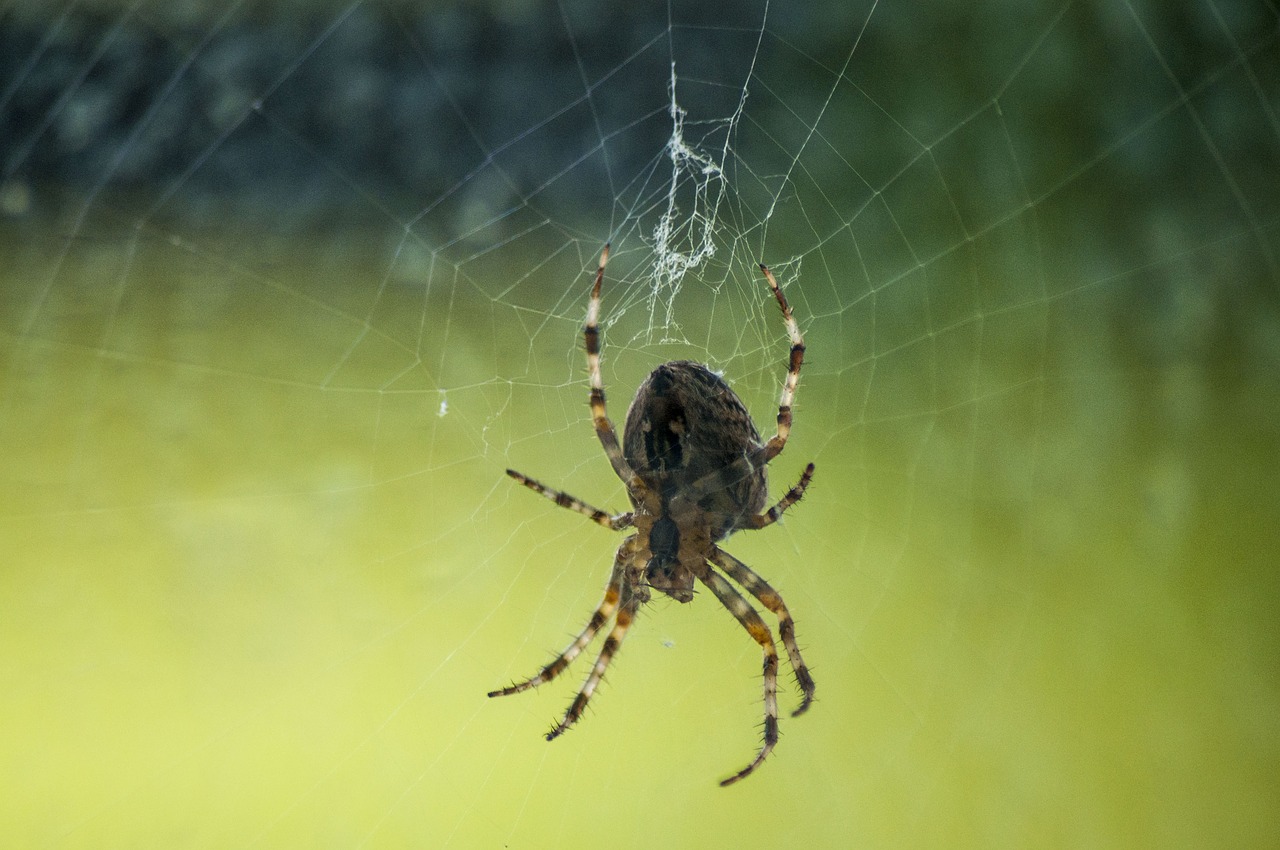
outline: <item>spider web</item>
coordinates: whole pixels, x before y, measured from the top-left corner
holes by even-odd
[[[0,6],[0,446],[0,798],[0,831],[16,846],[772,846],[1268,846],[1280,833],[1275,480],[1280,394],[1280,11],[1271,0],[1148,2],[708,4],[469,3],[222,4],[99,1]],[[773,465],[774,498],[814,460],[811,492],[780,524],[724,543],[784,594],[818,685],[818,703],[801,719],[783,679],[781,743],[758,773],[728,791],[715,786],[755,754],[761,717],[758,647],[710,596],[646,606],[579,726],[550,745],[541,735],[567,706],[590,662],[531,693],[486,701],[485,692],[539,669],[597,605],[619,537],[531,495],[501,474],[510,466],[606,509],[626,506],[590,425],[581,332],[592,271],[604,243],[613,245],[603,296],[604,376],[615,423],[644,374],[666,359],[695,358],[725,376],[769,434],[786,368],[787,334],[755,264],[767,261],[787,293],[808,345],[790,443]]]

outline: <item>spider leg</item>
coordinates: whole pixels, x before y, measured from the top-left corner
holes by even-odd
[[[801,332],[790,307],[773,274],[765,264],[759,264],[760,268],[780,307],[791,342],[788,361],[788,370],[781,395],[777,419],[777,431],[766,443],[745,453],[731,464],[703,476],[676,495],[675,500],[697,501],[708,494],[725,490],[755,472],[782,452],[789,437],[793,419],[792,408],[806,349]],[[779,514],[793,503],[785,498],[776,508]],[[802,477],[802,484],[807,486],[807,481]]]
[[[757,469],[767,449],[766,445],[753,454],[746,454],[729,464],[704,475],[674,495],[669,502],[673,505],[682,502],[695,503],[709,495],[730,489]],[[763,514],[742,516],[739,528],[756,529],[765,527],[777,521],[785,511],[802,498],[811,480],[815,467],[811,462],[803,472],[800,480],[778,503]]]
[[[539,673],[528,679],[488,693],[488,697],[511,695],[537,686],[553,679],[563,672],[590,642],[617,608],[620,595],[624,566],[630,558],[634,548],[635,536],[626,539],[619,548],[603,599],[585,627],[567,648],[543,668]]]
[[[763,514],[748,516],[744,518],[744,528],[757,529],[763,528],[776,522],[784,512],[802,498],[812,478],[815,468],[814,463],[810,463],[803,472],[799,482],[787,492],[779,502]]]
[[[728,581],[709,567],[704,566],[697,577],[710,588],[719,600],[738,620],[763,650],[764,706],[765,710],[763,744],[761,750],[751,762],[732,776],[722,781],[721,786],[730,785],[746,777],[758,767],[773,749],[778,739],[778,725],[776,693],[778,657],[772,634],[760,616],[732,586]]]
[[[791,342],[788,370],[780,400],[776,434],[767,441],[763,460],[767,462],[781,453],[788,439],[792,421],[792,407],[805,351],[805,345],[798,325],[793,316],[791,309],[774,276],[764,263],[759,266],[781,309]]]
[[[795,638],[794,622],[781,596],[762,578],[742,562],[715,546],[709,559],[730,577],[748,591],[778,618],[780,636],[786,649],[797,683],[802,693],[802,703],[791,715],[797,717],[808,709],[814,697],[815,683],[803,659]]]
[[[560,506],[584,515],[603,527],[613,530],[619,530],[629,527],[633,524],[634,514],[630,512],[614,515],[594,507],[564,492],[549,487],[512,469],[507,469],[506,474],[524,486],[542,495]]]
[[[612,659],[620,646],[643,600],[642,596],[630,591],[617,612],[614,627],[604,642],[596,661],[582,688],[572,702],[562,719],[555,724],[545,737],[547,741],[553,740],[564,732],[579,720]]]
[[[594,424],[598,437],[615,473],[631,493],[644,493],[646,489],[623,455],[614,426],[608,416],[600,364],[600,343],[599,320],[603,275],[609,256],[610,246],[606,244],[601,254],[599,265],[591,292],[584,332],[584,343],[590,375],[590,388],[589,400]]]

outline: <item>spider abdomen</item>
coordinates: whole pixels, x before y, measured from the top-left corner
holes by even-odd
[[[707,492],[697,502],[714,520],[716,540],[734,529],[737,517],[760,512],[767,499],[767,468],[744,467],[739,461],[762,446],[761,438],[745,406],[726,382],[703,365],[690,361],[670,361],[655,368],[641,385],[627,413],[622,454],[640,478],[667,501],[701,481],[699,489]],[[727,476],[724,481],[706,480],[717,473]]]

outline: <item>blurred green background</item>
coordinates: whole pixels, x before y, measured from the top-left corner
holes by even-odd
[[[1280,21],[1266,2],[732,4],[711,9],[678,0],[655,10],[565,1],[545,4],[10,4],[0,11],[0,446],[0,836],[12,847],[768,847],[1273,847],[1280,843],[1277,459],[1280,448]],[[721,371],[767,428],[785,369],[786,334],[753,263],[776,268],[809,343],[791,442],[773,466],[775,495],[816,462],[811,493],[778,526],[724,544],[786,595],[819,695],[755,776],[727,790],[715,785],[753,756],[760,724],[758,647],[713,599],[647,606],[579,727],[550,745],[541,738],[586,675],[588,660],[536,691],[491,702],[485,692],[533,672],[581,626],[599,599],[619,537],[531,495],[501,474],[510,466],[614,511],[626,502],[590,427],[580,332],[594,260],[606,239],[616,248],[605,290],[605,374],[615,421],[644,375],[663,359],[696,358]],[[681,279],[656,264],[693,253],[705,237],[716,253]],[[702,159],[673,161],[672,63],[684,144]],[[678,226],[665,254],[653,234],[667,211]]]

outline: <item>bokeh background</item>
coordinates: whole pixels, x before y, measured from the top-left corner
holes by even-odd
[[[13,2],[0,6],[0,836],[12,847],[685,847],[1273,847],[1280,843],[1277,524],[1280,393],[1280,14],[1268,0],[715,3],[462,2],[458,3]],[[754,754],[760,724],[758,647],[709,596],[647,606],[580,726],[550,745],[541,736],[574,694],[588,662],[533,693],[487,701],[485,691],[533,672],[580,627],[598,600],[618,537],[513,485],[501,472],[511,466],[605,507],[626,504],[590,427],[580,332],[591,271],[604,241],[615,246],[605,293],[605,375],[616,421],[645,372],[666,359],[696,358],[721,371],[767,428],[785,369],[786,335],[754,263],[776,268],[809,343],[792,440],[773,468],[777,494],[813,459],[819,469],[809,494],[778,526],[725,544],[785,594],[820,697],[749,781],[715,786]]]

